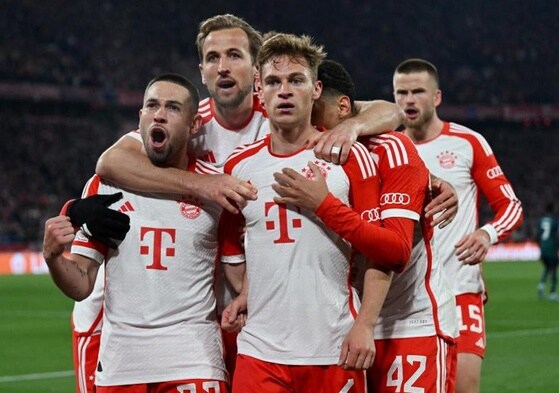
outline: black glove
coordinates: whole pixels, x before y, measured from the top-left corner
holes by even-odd
[[[77,199],[71,202],[67,207],[66,214],[74,226],[79,228],[89,236],[103,243],[111,248],[116,249],[118,245],[111,239],[123,240],[130,228],[130,220],[129,216],[121,212],[108,208],[109,206],[123,197],[122,191],[108,195],[96,195],[81,199]]]

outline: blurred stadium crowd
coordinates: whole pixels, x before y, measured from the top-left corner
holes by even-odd
[[[3,127],[3,142],[0,146],[0,249],[40,248],[44,219],[57,213],[64,201],[80,195],[83,184],[92,175],[98,155],[123,133],[135,127],[143,86],[152,76],[163,71],[181,72],[199,84],[198,59],[194,43],[198,23],[205,18],[220,13],[230,12],[243,17],[261,31],[272,30],[309,34],[325,45],[330,57],[344,63],[355,78],[360,99],[381,98],[391,100],[391,75],[396,64],[408,57],[425,57],[439,67],[443,97],[442,117],[446,120],[456,120],[481,132],[491,143],[502,166],[524,204],[526,223],[513,237],[518,240],[533,237],[535,221],[548,200],[557,199],[559,163],[555,152],[559,143],[559,123],[551,117],[507,120],[478,118],[467,108],[463,118],[445,117],[445,107],[500,108],[505,105],[550,104],[557,108],[559,85],[558,51],[554,47],[554,25],[559,18],[559,8],[551,1],[491,1],[448,2],[433,0],[406,6],[405,2],[356,2],[349,0],[325,0],[308,7],[297,1],[268,4],[251,0],[228,5],[221,1],[191,2],[170,0],[157,4],[143,0],[130,1],[104,0],[99,2],[58,0],[40,3],[32,0],[5,0],[1,2],[0,45],[0,117]],[[207,91],[199,85],[203,97]]]

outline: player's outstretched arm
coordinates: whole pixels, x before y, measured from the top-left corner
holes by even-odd
[[[246,182],[227,175],[204,175],[190,172],[170,167],[158,167],[152,164],[143,151],[141,143],[130,136],[124,136],[102,154],[97,163],[96,173],[103,178],[111,181],[123,187],[137,191],[173,194],[193,194],[202,199],[207,199],[215,202],[233,213],[238,211],[237,206],[244,206],[247,200],[256,200],[256,191],[253,186]]]
[[[330,130],[317,135],[310,139],[307,148],[314,148],[314,152],[317,157],[336,164],[344,164],[347,160],[352,145],[360,135],[374,135],[393,130],[399,127],[402,123],[405,117],[403,111],[395,104],[387,101],[379,100],[372,101],[359,101],[354,103],[358,113],[356,116],[346,119]]]
[[[99,264],[94,260],[73,254],[67,259],[63,254],[66,248],[74,240],[74,228],[68,216],[57,216],[47,220],[45,224],[45,228],[43,244],[43,254],[53,280],[58,287],[69,297],[77,301],[85,299],[92,291],[98,271]]]

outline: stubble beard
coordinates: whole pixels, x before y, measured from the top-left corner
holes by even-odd
[[[217,106],[224,109],[234,109],[240,106],[248,95],[253,92],[252,86],[247,86],[245,89],[241,90],[233,96],[225,98],[221,98],[216,92],[216,90],[210,91],[210,94],[214,101]]]
[[[153,150],[148,146],[145,146],[146,153],[151,162],[156,166],[160,167],[164,167],[168,166],[171,158],[175,153],[174,149],[171,146],[167,145],[163,152],[157,152]]]
[[[411,120],[410,119],[406,117],[404,121],[404,126],[409,129],[413,129],[420,130],[424,128],[426,124],[428,124],[433,117],[434,111],[435,110],[428,109],[423,112],[420,113],[420,116],[415,119]]]

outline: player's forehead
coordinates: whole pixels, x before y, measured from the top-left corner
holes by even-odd
[[[183,103],[187,102],[189,96],[189,92],[185,87],[175,83],[168,81],[158,81],[149,86],[145,93],[144,98],[144,102],[149,100],[166,101],[174,101]]]
[[[230,28],[226,29],[217,30],[210,32],[204,41],[202,48],[202,52],[204,56],[208,53],[213,52],[221,53],[230,50],[236,50],[249,52],[249,39],[245,31],[240,28]]]
[[[430,87],[434,85],[434,81],[433,80],[427,71],[416,71],[418,72],[402,73],[394,73],[394,87],[397,89],[408,89],[420,87]]]
[[[260,71],[263,79],[269,77],[279,77],[279,78],[296,75],[303,75],[310,79],[312,78],[312,73],[307,61],[304,57],[298,56],[278,55],[271,58],[263,64]]]

